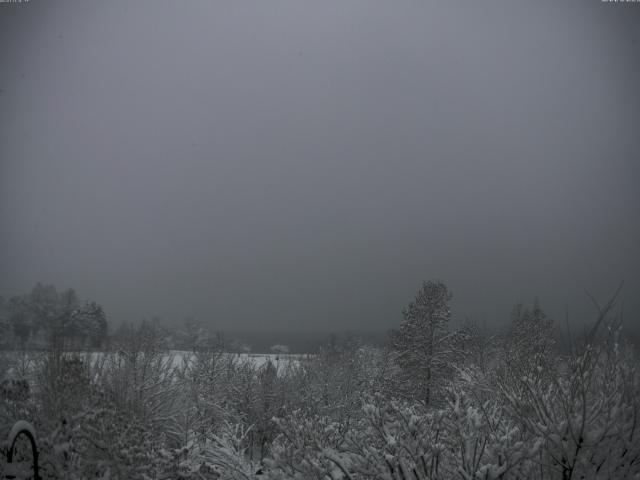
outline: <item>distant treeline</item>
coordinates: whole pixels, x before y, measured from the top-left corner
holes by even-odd
[[[0,296],[0,349],[10,350],[21,349],[45,349],[52,342],[58,342],[65,349],[83,350],[108,349],[115,339],[128,335],[135,329],[144,324],[152,324],[163,331],[165,348],[177,350],[193,350],[212,345],[230,352],[270,353],[283,346],[289,353],[313,353],[323,345],[330,344],[341,346],[356,343],[382,347],[389,342],[389,331],[357,330],[304,332],[296,331],[259,331],[231,332],[216,328],[214,324],[191,318],[178,323],[169,323],[157,318],[143,319],[136,323],[122,322],[116,325],[108,318],[102,306],[94,301],[81,302],[73,288],[59,291],[52,285],[37,283],[29,293],[8,297]],[[551,334],[555,339],[555,348],[562,353],[569,353],[572,338],[584,337],[590,319],[579,324],[563,322],[552,322]],[[492,322],[481,327],[470,321],[461,322],[461,328],[480,328],[486,335],[498,337],[508,335],[513,326],[513,318],[505,322]],[[640,345],[640,326],[632,322],[624,325],[626,340],[631,344]],[[514,308],[514,313],[523,306],[519,302]]]

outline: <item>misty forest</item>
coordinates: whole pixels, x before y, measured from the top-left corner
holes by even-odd
[[[640,2],[630,0],[502,1],[246,0],[109,0],[0,0],[0,479],[51,480],[640,480]]]

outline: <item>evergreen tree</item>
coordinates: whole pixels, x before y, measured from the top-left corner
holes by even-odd
[[[400,382],[398,387],[401,391],[409,394],[428,404],[433,401],[433,391],[442,380],[448,367],[450,353],[447,330],[451,315],[449,304],[453,296],[442,281],[425,281],[415,298],[403,312],[403,319],[399,330],[392,332],[392,347],[396,354],[397,362],[400,368]]]
[[[554,366],[550,364],[550,359],[554,358],[554,351],[555,342],[553,334],[553,322],[544,312],[536,299],[530,309],[519,303],[514,307],[511,317],[511,327],[505,343],[505,361],[508,368],[517,378],[528,376],[535,378],[546,376]]]

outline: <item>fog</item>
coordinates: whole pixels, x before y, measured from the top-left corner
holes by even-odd
[[[594,1],[538,2],[377,2],[373,1],[165,2],[46,2],[0,3],[0,295],[9,296],[29,291],[37,281],[75,288],[81,297],[101,303],[112,322],[158,316],[171,323],[191,316],[224,330],[279,331],[382,330],[396,326],[423,280],[442,279],[454,293],[453,312],[457,322],[468,317],[494,325],[505,323],[515,301],[537,298],[552,317],[564,321],[566,310],[575,323],[596,315],[585,290],[604,302],[624,280],[621,296],[625,319],[633,325],[640,312],[640,6]]]

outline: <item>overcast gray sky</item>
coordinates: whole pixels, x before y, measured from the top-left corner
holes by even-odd
[[[637,322],[640,307],[640,5],[596,1],[299,1],[34,1],[0,6],[0,293],[6,296],[29,291],[37,281],[75,288],[81,297],[102,303],[113,322],[157,315],[170,322],[192,316],[226,330],[295,330],[386,329],[394,325],[424,279],[443,279],[454,292],[454,315],[505,323],[514,301],[539,297],[543,307],[562,321],[566,305],[574,321],[593,312],[584,293],[585,288],[604,301],[622,279],[626,321]]]

